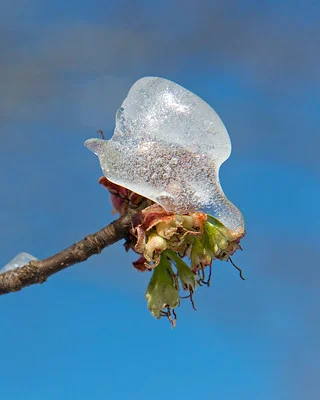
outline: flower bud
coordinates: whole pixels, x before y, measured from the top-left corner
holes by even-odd
[[[197,284],[196,276],[194,272],[192,272],[188,265],[177,255],[177,253],[171,250],[166,250],[165,254],[173,261],[177,269],[178,273],[182,286],[183,290],[189,291],[191,294],[195,291]]]
[[[208,216],[208,220],[205,225],[205,230],[204,237],[205,247],[208,251],[213,253],[215,258],[225,261],[239,248],[239,240],[243,237],[244,233],[239,236],[235,236],[232,231],[231,231],[218,221],[214,217]]]
[[[159,222],[156,226],[156,230],[158,234],[159,235],[164,238],[168,240],[177,232],[177,227],[174,220],[169,222]]]
[[[147,300],[148,304],[148,308],[150,312],[155,318],[159,319],[161,316],[161,311],[168,307],[172,309],[178,306],[180,302],[178,289],[172,268],[170,263],[166,256],[162,255],[158,266],[154,268],[152,277],[147,288],[145,296]]]
[[[159,261],[160,254],[167,248],[167,241],[156,233],[151,233],[148,238],[148,240],[145,246],[144,253],[144,257],[150,262],[154,262],[157,264]]]
[[[196,269],[210,265],[211,265],[212,260],[208,253],[206,251],[200,239],[196,237],[195,237],[192,245],[190,257],[191,261],[191,266],[193,270]]]

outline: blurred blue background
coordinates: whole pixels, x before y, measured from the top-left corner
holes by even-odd
[[[1,397],[11,399],[180,399],[320,399],[319,344],[320,212],[319,163],[320,83],[319,74],[320,4],[312,1],[155,1],[78,1],[2,0],[0,8],[0,121],[1,129],[0,264],[4,265],[18,252],[27,251],[42,259],[49,256],[102,227],[113,219],[107,193],[97,182],[101,174],[97,158],[82,145],[85,139],[96,136],[97,129],[103,129],[108,137],[112,134],[115,113],[133,82],[146,75],[167,77],[201,96],[217,111],[228,128],[233,144],[233,156],[222,166],[220,178],[226,193],[245,215],[247,235],[242,242],[244,250],[233,257],[242,268],[247,279],[244,283],[229,263],[215,262],[211,287],[198,289],[195,298],[198,311],[194,312],[186,300],[178,310],[178,325],[173,331],[166,320],[155,321],[147,312],[144,294],[150,274],[136,272],[130,264],[136,255],[124,253],[121,242],[87,261],[51,277],[48,282],[0,298],[1,327],[0,331],[1,351],[0,376]]]

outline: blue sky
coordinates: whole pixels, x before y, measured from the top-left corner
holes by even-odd
[[[186,301],[179,309],[177,329],[171,330],[166,320],[155,321],[147,312],[144,294],[150,274],[139,274],[130,266],[135,254],[126,254],[120,243],[105,250],[102,254],[52,277],[44,285],[31,287],[0,299],[1,321],[0,339],[2,343],[0,377],[2,397],[13,399],[85,399],[89,398],[132,399],[184,398],[266,400],[319,399],[318,369],[320,324],[318,319],[319,297],[319,164],[319,50],[316,44],[320,31],[318,22],[320,6],[314,2],[282,1],[196,1],[147,2],[111,1],[48,2],[37,0],[4,0],[0,7],[0,122],[1,126],[0,171],[2,186],[0,201],[1,240],[2,246],[0,264],[4,265],[18,252],[27,251],[40,258],[47,257],[112,221],[107,193],[96,183],[101,174],[98,160],[82,144],[102,128],[109,137],[113,132],[115,111],[136,79],[146,75],[161,76],[173,80],[205,99],[221,116],[231,136],[234,151],[221,170],[221,183],[227,195],[245,215],[247,234],[243,241],[244,251],[233,257],[248,279],[243,283],[229,264],[216,262],[211,287],[199,289],[195,296],[197,312]]]

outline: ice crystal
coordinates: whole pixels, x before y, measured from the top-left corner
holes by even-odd
[[[23,252],[18,254],[12,259],[12,260],[1,269],[0,268],[0,273],[2,273],[15,269],[19,268],[23,266],[33,260],[37,260],[38,259],[28,253]]]
[[[85,142],[86,146],[98,156],[104,175],[111,181],[160,204],[166,211],[181,214],[201,210],[209,212],[230,230],[239,233],[244,231],[243,217],[238,209],[226,198],[220,185],[218,174],[220,166],[231,154],[231,145],[228,133],[223,123],[217,114],[204,100],[180,86],[166,79],[155,77],[146,77],[137,81],[131,88],[121,107],[117,111],[114,135],[111,140],[90,139]]]

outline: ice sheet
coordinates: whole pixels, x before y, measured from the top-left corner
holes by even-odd
[[[198,210],[209,211],[228,228],[234,231],[244,231],[244,222],[241,213],[225,196],[220,185],[218,175],[221,164],[228,158],[231,152],[231,145],[228,133],[223,123],[215,111],[202,99],[184,88],[166,79],[154,77],[146,77],[137,81],[132,87],[116,115],[116,125],[113,137],[108,141],[100,139],[90,139],[85,142],[86,146],[98,156],[104,175],[110,180],[160,204],[168,211],[183,213]]]

